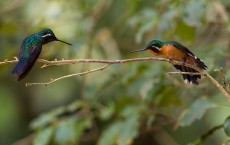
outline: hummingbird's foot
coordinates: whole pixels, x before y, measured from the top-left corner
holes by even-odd
[[[169,58],[169,61],[172,65],[173,63],[173,59],[171,58]]]
[[[181,65],[184,66],[186,62],[186,61],[185,57],[183,60],[182,58]]]

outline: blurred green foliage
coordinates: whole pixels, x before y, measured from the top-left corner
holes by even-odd
[[[227,137],[226,132],[229,136],[227,116],[229,116],[229,104],[221,92],[205,78],[201,79],[199,86],[185,85],[180,75],[169,76],[166,72],[175,71],[170,64],[155,61],[153,62],[138,62],[111,66],[105,70],[79,77],[63,80],[46,87],[24,87],[25,82],[44,82],[63,75],[99,67],[102,65],[92,64],[78,64],[74,65],[49,67],[41,70],[38,63],[23,82],[16,82],[10,71],[15,65],[0,65],[0,72],[0,144],[28,145],[32,143],[36,145],[74,145],[78,144],[87,145],[95,144],[104,145],[116,144],[120,145],[167,144],[173,145],[196,144],[220,144],[226,142]],[[221,74],[214,70],[223,67],[226,75],[226,83],[230,80],[229,18],[230,4],[228,0],[192,0],[188,1],[182,0],[131,0],[96,0],[67,0],[51,0],[47,1],[43,0],[0,0],[0,45],[1,51],[0,56],[1,60],[12,59],[16,55],[21,43],[24,38],[45,28],[51,28],[58,38],[73,43],[73,47],[54,42],[43,47],[43,51],[40,57],[48,60],[61,59],[95,58],[100,59],[121,59],[150,56],[146,53],[129,54],[129,51],[144,47],[151,39],[159,39],[163,41],[176,41],[180,42],[189,48],[209,66],[208,72],[222,84]],[[226,127],[216,131],[205,140],[201,140],[200,137],[214,127],[225,122]]]

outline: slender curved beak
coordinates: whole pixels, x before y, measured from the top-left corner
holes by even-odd
[[[141,51],[145,51],[147,49],[145,48],[141,48],[143,49],[134,50],[129,52],[132,53]]]
[[[56,41],[59,41],[63,43],[67,44],[71,46],[72,46],[74,45],[67,42],[63,41],[59,39],[56,39]]]

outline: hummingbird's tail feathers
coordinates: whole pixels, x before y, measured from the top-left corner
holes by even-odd
[[[199,85],[198,80],[199,79],[201,79],[201,75],[184,74],[182,74],[183,78],[185,82],[185,83],[196,84],[194,85]],[[180,65],[174,65],[174,67],[178,70],[182,72],[185,72],[198,73],[195,69]]]
[[[19,62],[13,70],[12,73],[14,75],[19,74],[19,78],[18,76],[17,81],[20,81],[21,80],[28,74],[32,67],[29,69],[28,66],[28,62],[27,62],[24,60],[19,60]]]
[[[13,75],[20,74],[22,72],[26,65],[26,62],[22,60],[19,60],[18,64],[16,65],[12,72]]]
[[[31,70],[36,61],[32,62],[30,62],[19,76],[18,75],[17,81],[19,81],[26,77],[27,75]]]

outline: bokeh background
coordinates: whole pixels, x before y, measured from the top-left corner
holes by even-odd
[[[198,144],[200,137],[214,127],[223,124],[230,112],[229,103],[222,93],[206,78],[201,79],[199,86],[185,85],[180,75],[167,75],[171,71],[175,71],[171,64],[162,62],[137,62],[113,65],[102,71],[93,73],[83,76],[74,77],[56,82],[48,86],[25,87],[26,82],[46,82],[53,78],[100,67],[102,64],[80,64],[60,66],[54,66],[41,69],[41,64],[36,64],[30,74],[20,82],[16,82],[16,77],[10,74],[15,64],[6,64],[0,65],[0,145],[12,144],[19,145],[27,145],[31,144],[40,145],[74,145],[78,144],[85,145],[115,145],[173,145]],[[152,56],[146,52],[130,54],[129,51],[145,47],[150,40],[157,39],[164,41],[177,41],[185,45],[208,65],[208,71],[218,82],[223,83],[220,70],[222,66],[228,84],[230,77],[230,25],[229,21],[230,9],[230,0],[224,0],[131,0],[18,0],[0,0],[0,61],[11,60],[16,56],[23,39],[29,35],[47,28],[52,29],[58,38],[74,44],[73,48],[57,41],[43,46],[43,50],[40,57],[48,60],[61,59],[122,59]],[[207,145],[216,145],[226,142],[227,136],[222,127],[199,143]]]

